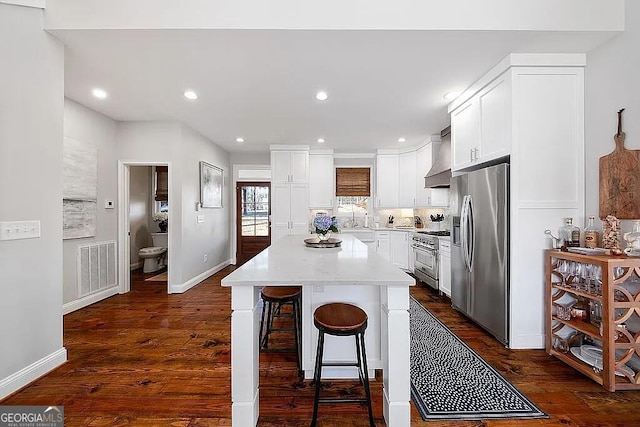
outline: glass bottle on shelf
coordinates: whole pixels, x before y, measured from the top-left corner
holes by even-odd
[[[566,247],[580,247],[580,230],[578,226],[573,225],[573,218],[568,217],[564,219],[565,226],[560,227],[559,232],[559,237]]]
[[[595,219],[594,215],[589,217],[587,228],[586,226],[585,231],[585,238],[584,236],[585,243],[585,247],[590,248],[594,248],[598,247],[599,241],[599,231],[594,223]]]

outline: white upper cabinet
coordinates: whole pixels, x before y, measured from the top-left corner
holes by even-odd
[[[305,150],[294,150],[290,151],[272,150],[271,155],[272,183],[309,183],[309,152]]]
[[[511,154],[510,153],[510,142],[508,136],[511,132],[510,108],[510,74],[506,73],[480,92],[478,97],[480,109],[480,152],[478,157],[482,161],[488,161]]]
[[[476,156],[476,151],[479,150],[480,129],[479,116],[479,109],[477,99],[472,98],[457,109],[451,113],[452,151],[452,170],[462,169],[472,165]]]
[[[311,152],[309,156],[309,176],[310,208],[333,208],[335,192],[335,178],[334,159],[332,153],[315,153]]]
[[[509,74],[505,73],[457,108],[451,112],[452,144],[452,170],[461,170],[499,158],[510,154],[510,145],[509,136],[511,127],[510,106],[511,91]]]
[[[447,207],[449,202],[449,188],[424,188],[424,177],[431,168],[433,161],[433,141],[418,149],[400,153],[388,153],[389,150],[380,150],[376,157],[376,188],[375,208],[404,208],[427,207]]]
[[[416,152],[414,151],[398,154],[398,207],[403,208],[412,208],[416,206],[416,185],[415,187],[417,169],[416,160]]]
[[[376,191],[375,208],[398,208],[398,154],[377,154],[376,159]]]

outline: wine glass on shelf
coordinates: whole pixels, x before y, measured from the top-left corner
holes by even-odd
[[[594,265],[591,271],[590,280],[590,284],[588,292],[595,295],[602,295],[602,270],[600,266]]]

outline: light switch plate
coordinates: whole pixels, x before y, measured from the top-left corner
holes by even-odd
[[[197,223],[203,223],[205,222],[205,218],[204,215],[197,215]]]
[[[0,240],[14,240],[23,239],[40,238],[41,228],[39,219],[32,221],[22,221],[0,222]]]
[[[105,209],[114,209],[114,204],[113,200],[105,200]]]

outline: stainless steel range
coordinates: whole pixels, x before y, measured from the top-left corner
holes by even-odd
[[[421,281],[427,284],[436,290],[439,290],[439,241],[437,236],[450,236],[450,231],[418,231],[413,233],[412,238],[412,247],[414,262],[414,275]]]

